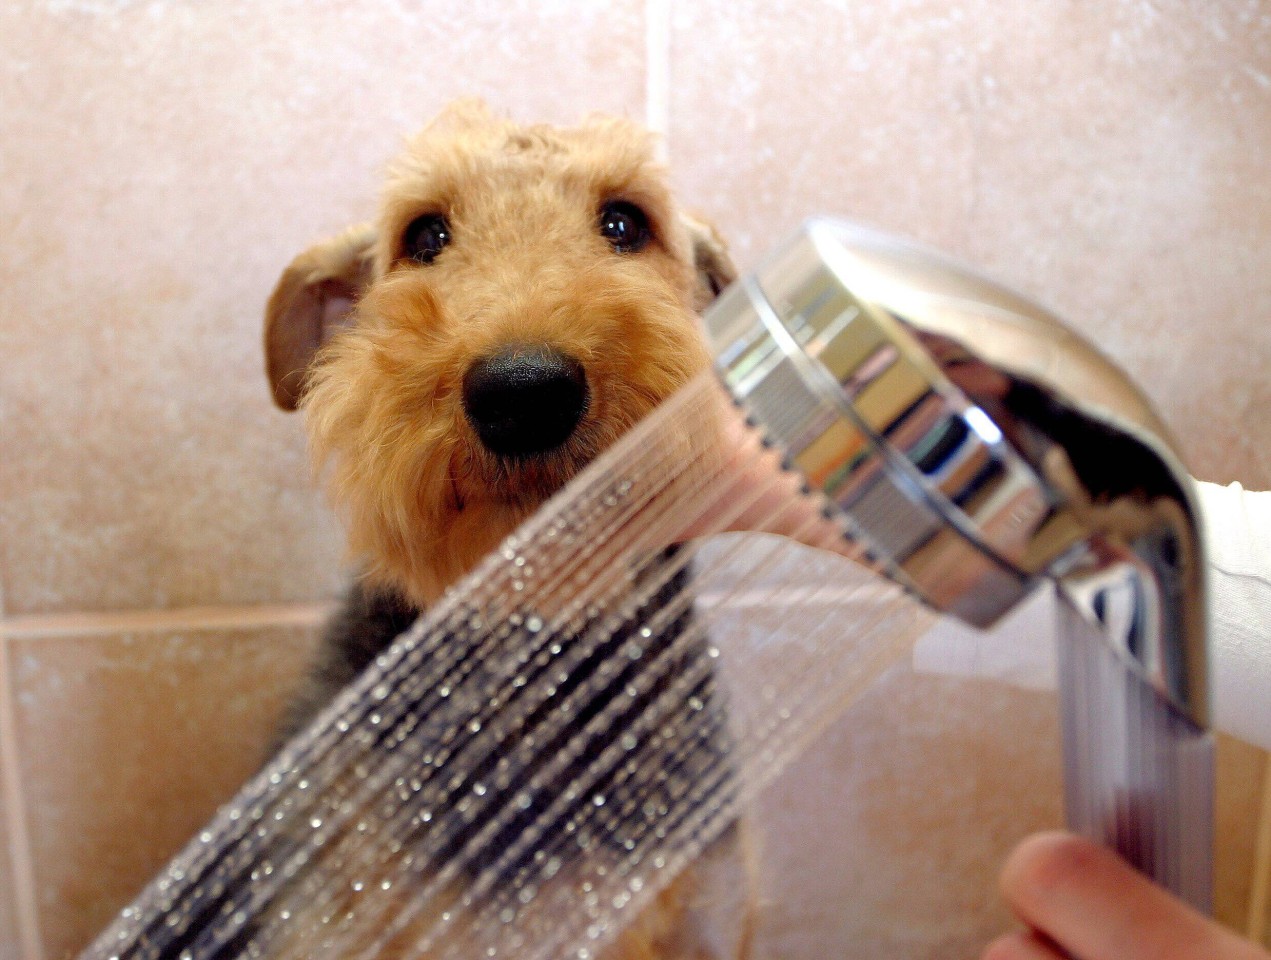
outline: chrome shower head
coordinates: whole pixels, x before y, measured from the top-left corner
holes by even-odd
[[[886,573],[929,605],[979,627],[989,626],[1046,580],[1059,587],[1069,641],[1060,647],[1070,821],[1101,837],[1201,906],[1208,899],[1208,718],[1205,577],[1191,483],[1160,420],[1121,371],[1042,308],[935,252],[851,224],[815,219],[716,302],[705,317],[721,375],[731,393],[813,487],[824,493],[847,534],[867,547]]]

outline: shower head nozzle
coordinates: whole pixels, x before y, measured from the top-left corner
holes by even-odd
[[[849,535],[866,545],[892,577],[928,604],[978,626],[989,626],[1046,579],[1056,581],[1094,617],[1107,620],[1108,591],[1133,584],[1129,625],[1108,639],[1160,693],[1202,727],[1208,718],[1203,569],[1190,484],[1164,427],[1124,373],[1042,308],[933,251],[867,229],[831,220],[813,220],[709,310],[707,322],[724,383],[811,484],[828,498]]]
[[[810,485],[829,500],[828,512],[888,575],[930,606],[977,626],[989,626],[1045,581],[1055,584],[1060,596],[1060,696],[1065,758],[1065,802],[1070,826],[1111,846],[1146,873],[1203,911],[1211,901],[1213,747],[1209,727],[1205,569],[1191,484],[1159,419],[1123,373],[1045,310],[939,254],[861,227],[814,219],[756,270],[718,298],[705,317],[723,384]]]

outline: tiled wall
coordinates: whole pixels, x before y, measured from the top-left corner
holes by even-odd
[[[664,132],[679,192],[722,227],[745,264],[809,212],[844,213],[945,247],[1051,304],[1134,374],[1164,412],[1199,477],[1271,487],[1271,177],[1271,14],[1256,0],[1079,3],[755,0],[408,3],[404,0],[250,3],[13,0],[0,8],[0,631],[0,959],[57,960],[76,949],[248,772],[339,579],[339,535],[307,479],[300,424],[270,407],[258,349],[261,306],[280,267],[305,244],[370,212],[378,170],[400,139],[455,95],[477,94],[520,118],[569,121],[593,109],[647,119]],[[833,865],[799,858],[801,829],[834,804],[834,772],[862,759],[847,727],[830,732],[766,809],[791,812],[768,845],[784,897],[765,913],[766,936],[799,957],[853,952],[830,917],[846,886],[792,882]],[[1263,921],[1267,904],[1250,904],[1265,756],[1231,740],[1223,744],[1223,916],[1237,925]],[[991,856],[962,873],[967,912],[988,911]],[[1020,744],[1004,736],[974,750],[983,764],[1018,762]],[[923,751],[971,750],[929,717]],[[927,824],[921,842],[941,851],[965,824]],[[972,692],[952,695],[946,715],[966,718]]]

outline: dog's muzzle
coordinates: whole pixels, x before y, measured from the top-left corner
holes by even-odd
[[[572,435],[588,406],[589,395],[584,368],[580,362],[551,347],[515,345],[473,364],[463,378],[462,397],[465,414],[483,445],[497,455],[516,458],[546,453],[563,444]]]

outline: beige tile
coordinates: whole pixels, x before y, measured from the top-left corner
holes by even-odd
[[[0,957],[17,959],[23,956],[18,918],[14,872],[12,866],[8,815],[3,781],[4,771],[0,768]]]
[[[1271,949],[1271,756],[1264,760],[1261,805],[1261,811],[1255,845],[1254,880],[1251,893],[1248,916],[1248,937]]]
[[[1271,383],[1266,376],[1271,350],[1271,182],[1264,174],[1271,147],[1271,21],[1258,4],[1038,4],[1023,2],[856,4],[709,2],[677,6],[672,21],[670,149],[680,186],[731,238],[743,262],[750,262],[807,214],[836,212],[943,246],[1049,304],[1131,371],[1173,425],[1196,475],[1271,487]]]
[[[1249,922],[1254,873],[1258,855],[1267,855],[1257,848],[1259,819],[1263,812],[1263,786],[1268,753],[1232,737],[1220,736],[1218,740],[1217,761],[1216,818],[1215,916],[1233,929],[1244,932]]]
[[[14,642],[13,665],[24,798],[28,807],[39,917],[48,959],[56,960],[83,946],[121,908],[260,763],[266,742],[312,649],[313,630],[275,628],[262,630],[198,631],[32,639]]]
[[[448,10],[364,2],[190,5],[26,2],[0,9],[0,125],[7,131],[0,215],[7,228],[0,264],[6,306],[0,341],[6,371],[0,389],[0,535],[8,613],[314,599],[333,590],[340,538],[308,483],[300,424],[270,406],[259,349],[261,308],[280,269],[306,244],[371,213],[379,170],[401,140],[457,94],[478,94],[526,119],[573,120],[592,109],[643,116],[644,5],[628,0],[583,5],[479,2]]]
[[[763,908],[758,932],[763,951],[794,960],[848,952],[855,958],[977,956],[990,939],[1010,928],[1012,921],[996,893],[997,875],[1010,849],[1029,832],[1062,826],[1061,766],[1054,696],[1017,691],[982,682],[917,677],[894,670],[808,750],[759,800],[757,815],[762,842]],[[1225,736],[1219,741],[1217,794],[1216,917],[1238,932],[1246,929],[1264,753]]]
[[[18,764],[18,753],[14,728],[14,702],[10,663],[10,651],[4,635],[0,633],[0,957],[27,960],[41,960],[30,952],[38,937],[34,927],[34,912],[31,901],[31,885],[27,822],[21,789],[22,776]]]
[[[976,956],[1010,921],[996,894],[996,875],[1010,847],[1030,831],[1058,826],[1062,818],[1057,721],[1053,696],[1015,691],[990,683],[918,676],[894,669],[806,752],[759,801],[757,814],[762,834],[764,904],[759,927],[760,954],[793,958],[847,955],[857,958]]]
[[[1271,351],[1271,185],[1264,172],[1271,146],[1271,21],[1258,5],[1041,5],[1019,2],[871,4],[710,3],[679,6],[672,18],[670,150],[680,189],[720,224],[742,263],[750,263],[807,214],[836,212],[942,246],[1049,304],[1129,370],[1171,423],[1197,476],[1271,488],[1271,386],[1266,375]],[[860,734],[846,721],[787,776],[766,809],[783,822],[771,846],[784,852],[772,887],[788,898],[767,937],[791,948],[784,956],[822,956],[827,944],[851,945],[852,955],[928,956],[918,925],[900,922],[904,909],[951,908],[957,895],[979,896],[1025,819],[1007,821],[994,848],[978,850],[970,812],[934,793],[946,821],[925,821],[914,797],[879,804],[892,828],[863,834],[857,806],[845,831],[836,791],[864,756],[890,771],[913,755],[934,762],[965,750],[936,737],[895,753],[857,749]],[[1251,877],[1251,768],[1261,762],[1226,743],[1220,751],[1218,889],[1219,915],[1234,925]],[[1013,780],[1027,737],[1011,723],[970,748],[969,767],[981,753],[1011,761],[994,771],[1016,796],[1028,795],[1028,780]],[[950,934],[968,956],[1001,909],[978,901]],[[957,890],[942,889],[922,869],[925,855],[903,846],[920,826],[931,865],[953,855]],[[890,953],[882,938],[899,933],[914,939]],[[937,697],[951,717],[966,723],[965,712]],[[920,882],[911,887],[898,871],[916,867]]]

